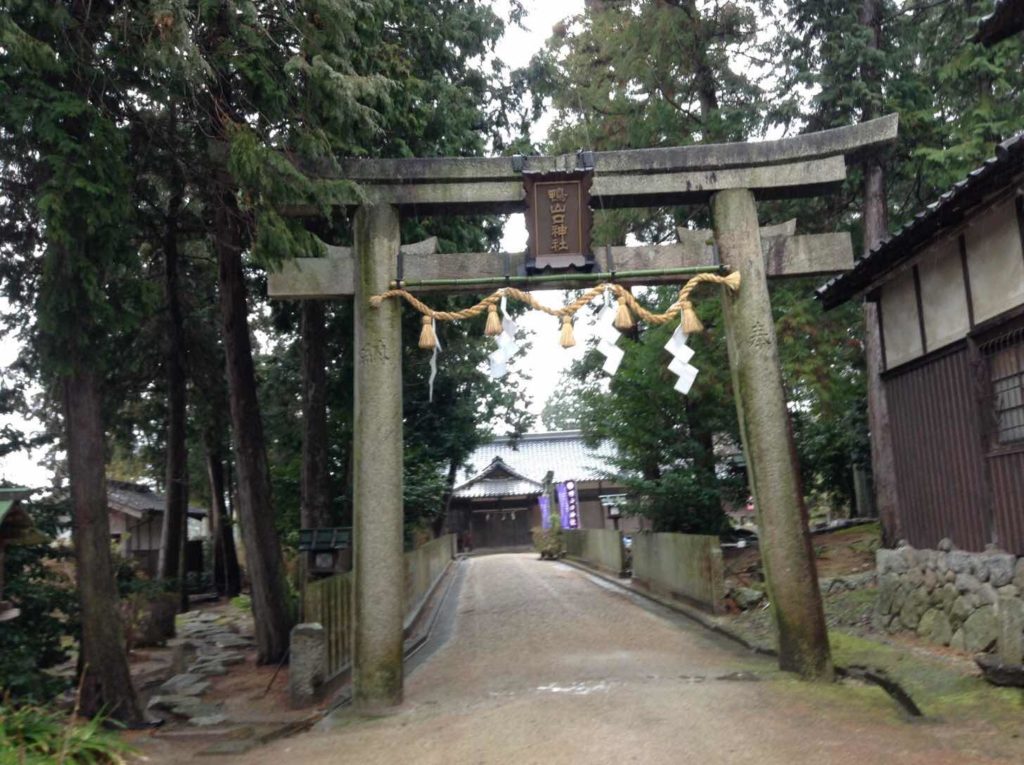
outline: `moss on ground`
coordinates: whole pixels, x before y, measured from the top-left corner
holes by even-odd
[[[891,645],[836,630],[829,632],[834,662],[840,666],[863,666],[884,671],[901,685],[928,717],[958,717],[980,715],[990,722],[1013,725],[1020,729],[1024,722],[1024,690],[994,687],[971,670],[963,661],[946,659],[917,652],[905,645]]]
[[[859,666],[882,671],[898,683],[929,718],[984,721],[1008,733],[1024,735],[1024,690],[999,688],[986,682],[963,657],[932,654],[905,644],[891,644],[869,630],[876,589],[869,588],[838,593],[825,598],[827,620],[834,664],[841,667]],[[722,620],[726,626],[756,646],[774,649],[775,641],[770,609],[756,610]],[[878,704],[879,699],[892,703],[880,690],[873,689],[862,694],[864,703]]]

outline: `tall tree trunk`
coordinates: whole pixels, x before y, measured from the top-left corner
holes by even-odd
[[[215,201],[215,242],[219,266],[219,295],[238,486],[238,510],[251,588],[259,663],[275,662],[283,658],[287,650],[293,618],[285,581],[282,556],[274,521],[269,472],[261,415],[259,407],[247,316],[246,293],[242,266],[243,234],[241,213],[236,204],[233,189],[226,185],[217,189]]]
[[[328,453],[325,333],[325,308],[322,301],[306,300],[301,303],[301,333],[303,389],[303,443],[300,515],[302,528],[314,528],[328,525],[330,500],[328,462]]]
[[[207,452],[207,472],[211,497],[210,520],[210,533],[213,546],[213,568],[215,585],[218,593],[227,597],[233,597],[239,594],[241,587],[240,574],[231,521],[228,516],[225,497],[225,482],[223,461],[217,451],[208,447]]]
[[[450,460],[446,476],[445,490],[441,502],[442,511],[434,521],[432,526],[435,537],[439,536],[445,532],[446,525],[454,495],[454,486],[457,475],[458,467],[458,463],[454,460]]]
[[[877,305],[867,300],[864,305],[866,376],[872,469],[875,494],[875,506],[882,523],[884,542],[891,544],[901,535],[892,433],[886,394],[880,375],[884,368],[881,334]],[[888,235],[887,206],[884,169],[877,157],[871,157],[864,164],[863,198],[864,232],[863,251],[865,255]],[[876,49],[881,45],[882,0],[864,0],[858,20],[871,31],[869,47]],[[868,67],[862,76],[877,97],[881,92],[880,73]],[[863,121],[875,118],[877,109],[870,99],[863,110]]]
[[[185,582],[185,547],[187,540],[187,519],[188,493],[186,424],[187,410],[186,375],[184,359],[184,334],[179,275],[180,263],[178,244],[178,219],[183,198],[183,180],[175,158],[172,158],[172,196],[169,202],[164,242],[165,278],[164,282],[167,313],[166,379],[168,394],[168,411],[166,455],[166,506],[163,518],[161,540],[158,557],[158,577],[162,579],[178,579],[182,610],[188,610],[188,597]],[[171,129],[172,140],[177,128],[172,106]]]
[[[81,710],[88,715],[104,712],[129,725],[136,725],[145,721],[130,675],[121,620],[117,617],[119,601],[113,570],[105,475],[105,442],[98,380],[95,373],[82,369],[80,361],[75,361],[71,372],[63,381],[69,475],[74,526],[73,531],[82,632],[80,664],[83,672]]]

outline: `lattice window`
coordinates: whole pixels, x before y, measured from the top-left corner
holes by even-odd
[[[984,344],[981,349],[987,358],[992,389],[992,410],[994,421],[994,438],[996,445],[1024,442],[1024,327],[1014,330]]]

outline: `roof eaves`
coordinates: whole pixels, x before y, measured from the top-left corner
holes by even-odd
[[[485,479],[487,475],[497,467],[500,467],[512,476],[520,480],[526,481],[532,484],[541,485],[524,475],[516,471],[503,460],[501,456],[495,456],[485,468],[459,485],[454,487],[453,491],[457,491]]]
[[[1013,35],[1024,30],[1024,0],[997,0],[992,13],[980,19],[978,23],[978,29],[971,41],[988,46],[992,46]]]
[[[941,230],[959,224],[970,210],[982,201],[985,193],[1001,182],[1007,182],[1024,167],[1024,132],[999,144],[995,156],[969,173],[897,231],[881,242],[859,261],[850,272],[833,278],[816,290],[816,295],[827,311],[864,292],[879,278],[912,257],[920,246],[928,241]]]

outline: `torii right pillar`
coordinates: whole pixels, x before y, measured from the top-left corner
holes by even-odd
[[[728,354],[744,452],[747,458],[749,481],[757,512],[761,552],[778,638],[780,668],[810,679],[833,680],[833,668],[794,442],[784,390],[754,196],[748,189],[732,189],[716,192],[711,201],[714,232],[721,262],[741,273],[741,287],[735,294],[722,290]]]

